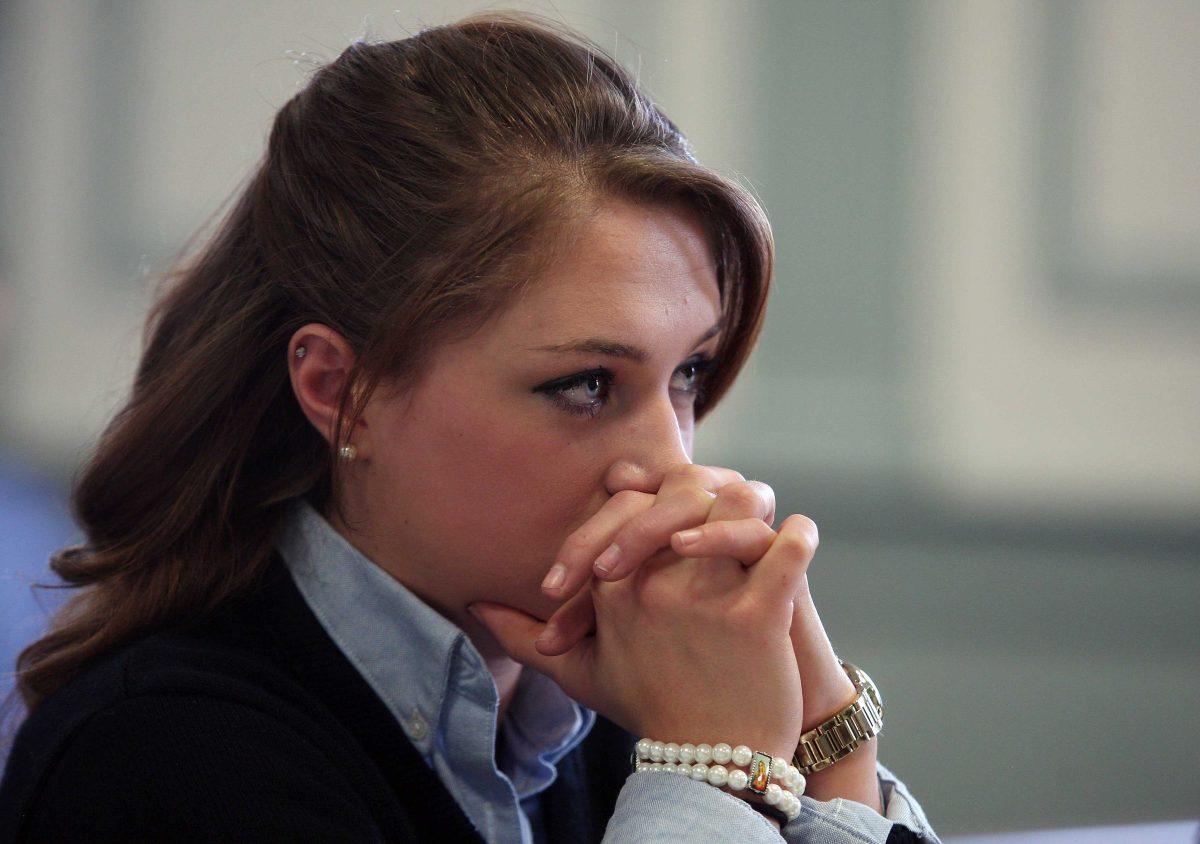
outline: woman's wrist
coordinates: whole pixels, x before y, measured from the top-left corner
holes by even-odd
[[[827,801],[839,797],[862,803],[883,815],[877,769],[877,739],[871,739],[829,767],[808,775],[805,791],[805,795],[821,801]]]
[[[810,691],[808,678],[805,679],[804,705],[802,719],[802,732],[807,732],[828,720],[851,704],[858,697],[858,691],[835,657],[833,663],[837,675],[829,675],[825,682]]]
[[[802,738],[806,751],[797,750],[797,758],[820,769],[808,772],[807,794],[815,799],[827,800],[839,797],[854,800],[883,813],[883,804],[877,772],[877,737],[881,716],[877,692],[872,681],[858,668],[838,660],[839,668],[846,689],[840,694],[830,691],[838,687],[831,683],[825,687],[823,696],[811,703],[806,684]],[[833,745],[812,756],[812,749],[819,744],[821,735]],[[853,742],[836,738],[844,733],[853,738]]]
[[[806,732],[826,720],[854,700],[856,693],[854,685],[841,665],[823,626],[807,585],[795,598],[793,604],[793,619],[790,634],[802,682],[803,696],[802,732]]]
[[[799,815],[802,807],[799,798],[804,792],[807,780],[788,757],[773,757],[744,745],[731,746],[727,743],[705,744],[661,742],[647,736],[637,742],[633,755],[635,772],[652,772],[662,776],[682,775],[708,784],[743,800],[768,817],[773,816],[782,822]]]

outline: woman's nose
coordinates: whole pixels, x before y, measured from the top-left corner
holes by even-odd
[[[650,403],[630,419],[630,424],[618,433],[615,458],[606,475],[605,483],[609,496],[625,488],[652,494],[659,489],[666,472],[673,466],[691,462],[691,430],[685,428],[670,397],[665,395]]]

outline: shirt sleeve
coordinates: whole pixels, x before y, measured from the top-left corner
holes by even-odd
[[[892,833],[898,824],[906,831],[919,836],[919,840],[931,844],[942,844],[928,821],[921,806],[900,779],[882,764],[877,762],[877,776],[880,786],[884,811],[882,815],[864,804],[843,797],[823,802],[807,796],[801,796],[802,813],[783,827],[782,835],[789,844],[834,844],[838,842],[869,842],[873,844],[909,840],[913,840],[912,835]]]
[[[748,844],[781,844],[780,834],[773,824],[742,800],[709,784],[693,780],[683,775],[662,771],[643,771],[630,774],[620,792],[601,844],[622,844],[626,842],[675,842],[683,840],[739,841]]]

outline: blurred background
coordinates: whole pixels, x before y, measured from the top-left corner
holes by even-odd
[[[697,433],[695,461],[734,467],[776,489],[779,514],[807,513],[822,530],[809,578],[835,648],[874,676],[888,708],[879,759],[905,780],[942,835],[1197,818],[1200,809],[1200,424],[1200,6],[1193,2],[794,2],[567,0],[487,5],[469,2],[8,2],[0,3],[0,651],[4,669],[38,632],[63,592],[30,589],[30,581],[49,582],[48,554],[82,538],[67,514],[70,480],[130,387],[154,274],[223,201],[262,153],[272,117],[316,63],[332,60],[354,37],[400,38],[478,9],[510,7],[547,13],[585,32],[630,67],[689,137],[700,160],[737,178],[759,197],[774,225],[779,261],[765,333],[739,384]]]

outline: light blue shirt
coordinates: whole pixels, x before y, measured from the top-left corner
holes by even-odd
[[[407,736],[487,842],[532,844],[540,831],[539,795],[556,780],[556,763],[582,741],[595,723],[596,714],[567,696],[555,682],[532,670],[523,670],[503,725],[505,752],[496,760],[498,689],[481,656],[465,633],[355,548],[306,499],[297,499],[275,543],[302,595],[331,638],[392,712]],[[604,842],[710,839],[779,843],[779,832],[741,799],[676,773],[632,773],[621,790]],[[782,829],[788,843],[883,842],[896,821],[937,841],[921,808],[901,781],[880,764],[878,770],[885,815],[852,800],[819,801],[802,796],[803,813]]]

